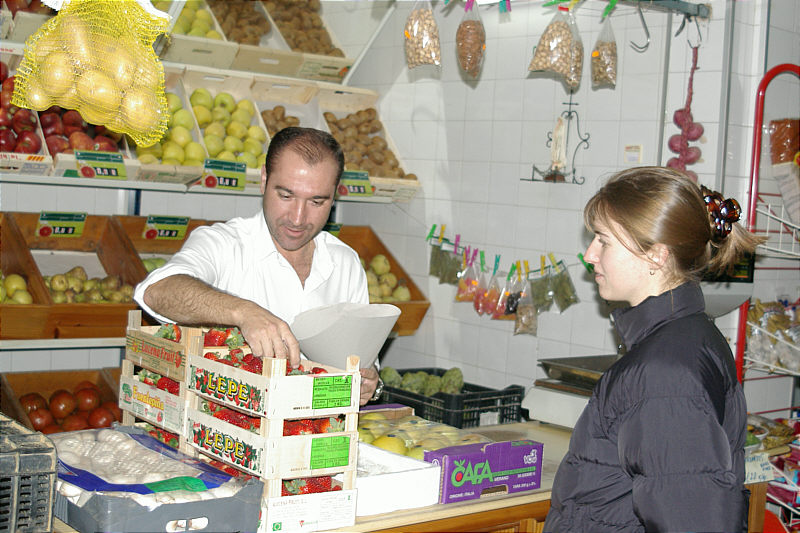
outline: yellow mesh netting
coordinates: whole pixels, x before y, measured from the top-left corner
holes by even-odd
[[[169,115],[165,93],[163,67],[152,49],[156,37],[167,29],[168,20],[148,14],[135,0],[71,0],[60,12],[26,40],[24,57],[17,70],[12,104],[40,111],[54,105],[78,110],[86,121],[98,125],[104,125],[115,131],[129,134],[138,145],[147,146],[159,140],[167,130]]]

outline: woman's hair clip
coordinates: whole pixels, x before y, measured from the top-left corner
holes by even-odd
[[[704,202],[708,211],[711,224],[714,230],[714,234],[713,241],[719,242],[725,238],[732,231],[732,224],[740,220],[741,210],[739,203],[733,198],[724,199],[720,193],[711,190],[701,185],[701,190]]]

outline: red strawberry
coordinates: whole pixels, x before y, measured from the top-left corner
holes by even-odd
[[[317,493],[330,491],[332,487],[332,480],[331,476],[320,476],[314,477],[305,478],[308,486],[310,486],[309,493]]]
[[[257,374],[262,374],[263,368],[263,361],[259,358],[253,358],[249,361],[245,361],[242,367],[243,370]]]
[[[326,418],[314,419],[317,433],[323,433],[342,432],[345,428],[345,424],[344,420],[336,417],[330,417]]]
[[[211,328],[204,336],[204,346],[224,346],[230,330],[229,329],[215,328]]]
[[[250,430],[252,426],[248,416],[226,408],[222,408],[213,414],[214,417],[244,429]]]
[[[213,352],[208,352],[204,354],[204,358],[216,361],[218,359],[217,355]]]
[[[308,419],[301,419],[299,420],[284,420],[284,427],[283,436],[315,434],[315,428],[312,420]]]
[[[181,336],[181,331],[180,327],[175,324],[169,323],[167,324],[163,324],[155,334],[156,337],[164,338],[176,342],[180,342]]]
[[[317,477],[312,477],[292,479],[283,481],[282,492],[282,496],[301,494],[308,494],[332,491],[332,480],[331,476],[319,476]]]
[[[303,364],[299,364],[297,368],[291,369],[287,362],[286,373],[287,376],[294,375],[304,375],[308,373],[308,372],[304,370]]]
[[[329,372],[325,369],[324,368],[315,366],[314,368],[313,366],[310,372],[312,374],[320,374],[327,373]]]
[[[165,390],[171,394],[175,395],[179,395],[180,388],[179,383],[167,377],[163,376],[157,381],[156,386],[158,389]]]
[[[228,335],[224,343],[230,348],[235,348],[246,345],[244,339],[240,331],[237,327],[227,329]]]

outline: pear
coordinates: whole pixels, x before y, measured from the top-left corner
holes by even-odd
[[[383,297],[387,297],[392,295],[392,287],[390,286],[386,283],[379,283],[378,288],[379,286],[380,294]]]
[[[65,274],[68,276],[73,276],[80,279],[81,281],[85,281],[88,277],[85,270],[82,266],[75,266]]]
[[[116,276],[110,275],[104,278],[103,278],[100,284],[102,289],[109,290],[117,290],[120,285],[120,279]]]
[[[57,274],[53,275],[50,281],[50,286],[51,290],[56,291],[66,291],[69,287],[65,274]]]
[[[399,285],[393,290],[392,295],[396,300],[401,302],[410,301],[411,297],[409,288],[405,285]]]
[[[83,292],[87,292],[99,286],[99,282],[98,278],[90,278],[92,279],[88,279],[83,282]]]
[[[378,277],[372,270],[366,270],[366,275],[368,287],[371,286],[377,286],[379,282]]]
[[[387,273],[390,271],[391,267],[389,262],[385,255],[381,254],[377,254],[371,259],[370,264],[371,269],[379,276]]]
[[[82,292],[83,288],[83,280],[68,273],[66,277],[68,288],[72,290],[76,293]]]
[[[64,291],[52,291],[51,295],[53,302],[57,304],[62,303],[66,303],[66,295]]]
[[[380,283],[385,283],[389,285],[393,290],[397,285],[398,281],[396,275],[390,272],[388,272],[378,277]]]
[[[123,284],[120,288],[120,292],[123,296],[123,301],[127,302],[132,301],[134,292],[134,286],[127,284]]]

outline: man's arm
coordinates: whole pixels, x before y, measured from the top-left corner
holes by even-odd
[[[214,288],[199,279],[183,274],[176,274],[155,282],[146,289],[143,296],[144,303],[156,312],[177,323],[186,324],[221,325],[237,325],[256,357],[269,357],[288,358],[290,366],[296,367],[300,360],[299,344],[289,327],[285,322],[254,302],[234,296]]]

